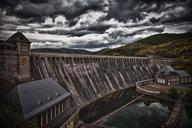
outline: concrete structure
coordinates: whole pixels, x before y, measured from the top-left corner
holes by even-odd
[[[93,102],[97,99],[121,89],[125,89],[135,85],[135,83],[139,81],[153,78],[154,74],[151,66],[147,57],[126,57],[108,56],[86,55],[57,54],[47,53],[31,53],[31,67],[33,67],[33,70],[31,70],[31,76],[33,80],[44,79],[50,77],[59,82],[67,88],[70,92],[74,98],[76,102],[81,108]]]
[[[40,80],[32,82],[30,82],[18,85],[13,89],[10,91],[6,97],[6,101],[11,105],[22,115],[25,120],[32,119],[37,121],[39,127],[42,128],[55,128],[59,127],[63,125],[63,127],[61,128],[70,128],[77,127],[78,121],[78,113],[76,114],[78,110],[69,92],[68,92],[56,82],[54,80],[50,79],[43,79],[45,80]],[[73,118],[69,118],[73,116]]]
[[[16,84],[26,82],[30,80],[30,57],[30,43],[31,43],[21,32],[17,32],[7,40],[5,41],[1,41],[0,44],[0,75],[1,91],[3,87],[3,91],[7,90],[4,88],[10,88],[15,86]],[[7,85],[6,86],[2,87],[3,85]]]
[[[182,70],[176,70],[170,66],[166,65],[164,66],[156,73],[155,77],[155,81],[160,84],[172,86],[176,85],[191,84],[192,82],[192,78],[186,71]]]
[[[136,91],[146,95],[152,95],[161,94],[159,93],[161,92],[157,91],[148,90],[141,87],[144,85],[152,84],[154,81],[154,79],[150,79],[146,80],[140,81],[136,83]]]
[[[149,59],[151,64],[154,65],[164,64],[165,65],[172,65],[176,63],[177,63],[177,62],[176,58],[164,58],[160,56],[151,55],[147,55],[147,56]]]

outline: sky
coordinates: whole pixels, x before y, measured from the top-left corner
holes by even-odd
[[[192,0],[0,0],[0,39],[5,40],[17,31],[23,32],[26,37],[32,42],[32,48],[64,48],[85,49],[91,51],[97,51],[106,48],[116,48],[154,34],[165,33],[183,33],[192,31]]]

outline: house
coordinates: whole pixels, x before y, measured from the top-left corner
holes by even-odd
[[[18,85],[9,92],[6,96],[6,100],[22,117],[26,120],[35,120],[40,128],[76,128],[78,124],[78,109],[73,100],[70,93],[68,92],[54,80],[50,78],[47,79],[39,80]]]
[[[187,84],[191,84],[192,80],[192,78],[186,71],[182,70],[176,70],[172,67],[168,65],[164,65],[155,75],[155,79],[156,83],[166,85],[172,86],[179,85]]]

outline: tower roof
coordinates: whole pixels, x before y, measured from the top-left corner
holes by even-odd
[[[6,40],[6,42],[11,43],[19,42],[22,43],[30,44],[31,42],[24,36],[22,32],[16,32],[16,33],[11,36],[11,37]]]
[[[166,75],[170,75],[172,73],[177,73],[175,69],[168,65],[166,65],[162,67],[163,68],[159,70],[159,73],[162,73]]]
[[[7,102],[14,107],[17,111],[23,115],[24,119],[28,119],[45,110],[55,104],[61,101],[70,95],[70,93],[68,92],[55,81],[53,79],[49,78],[50,79],[39,80],[22,84],[18,85],[13,89],[10,91],[6,97]]]

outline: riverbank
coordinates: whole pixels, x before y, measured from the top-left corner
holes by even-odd
[[[192,105],[191,99],[188,98],[192,96],[192,88],[190,88],[179,86],[169,86],[161,85],[153,83],[151,84],[141,85],[136,87],[137,91],[141,93],[142,94],[155,96],[157,98],[168,101],[169,102],[175,102],[178,97],[184,93],[186,93],[187,94],[184,100],[184,104],[188,105]]]

